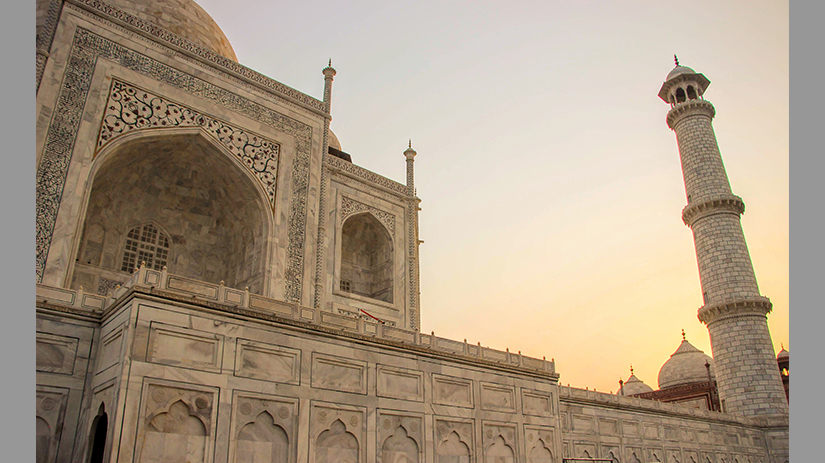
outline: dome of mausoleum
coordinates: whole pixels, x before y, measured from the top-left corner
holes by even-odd
[[[169,31],[198,45],[211,50],[218,54],[236,62],[238,61],[231,44],[218,25],[205,10],[192,0],[106,0],[106,2],[122,10],[154,25]]]
[[[633,373],[627,380],[619,389],[616,395],[621,395],[630,396],[643,393],[651,392],[654,390],[649,386],[647,385],[637,377]]]
[[[339,151],[343,151],[339,140],[332,130],[329,130],[328,142],[328,146],[335,149]]]
[[[660,369],[658,377],[658,384],[660,389],[700,382],[705,382],[709,379],[705,363],[711,364],[711,376],[714,377],[713,366],[713,359],[683,339],[682,343]]]
[[[684,66],[678,65],[666,76],[666,81],[672,80],[671,79],[683,74],[694,74],[696,73],[692,68]]]

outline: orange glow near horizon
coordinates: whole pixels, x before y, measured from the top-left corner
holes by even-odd
[[[257,13],[251,16],[241,2],[198,1],[227,34],[241,63],[318,98],[323,92],[322,69],[331,55],[337,73],[333,86],[332,129],[355,164],[404,183],[407,140],[416,151],[415,182],[420,198],[422,331],[539,358],[555,358],[561,384],[615,393],[633,363],[636,376],[656,390],[659,369],[680,344],[682,328],[693,345],[711,356],[708,330],[695,316],[702,300],[692,233],[680,220],[686,200],[675,134],[664,123],[669,106],[656,96],[665,77],[673,67],[673,57],[712,80],[705,96],[717,109],[714,128],[733,191],[747,204],[742,223],[761,293],[774,303],[768,320],[776,351],[789,345],[789,48],[788,3],[696,1],[689,6],[656,2],[538,2],[458,4],[453,2],[308,2],[297,5],[250,3]],[[281,21],[273,29],[272,18],[306,18],[301,21]]]

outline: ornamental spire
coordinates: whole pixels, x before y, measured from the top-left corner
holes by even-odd
[[[679,64],[678,58],[676,54],[674,54],[674,58],[675,64],[678,68]]]

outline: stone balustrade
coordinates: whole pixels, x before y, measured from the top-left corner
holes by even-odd
[[[160,271],[150,269],[143,265],[121,286],[117,286],[107,297],[84,293],[83,289],[75,290],[51,287],[37,284],[37,301],[89,311],[91,315],[102,316],[113,304],[132,290],[138,288],[149,288],[235,309],[241,309],[248,313],[278,317],[410,345],[436,351],[535,371],[555,377],[555,361],[530,357],[507,350],[503,351],[469,343],[466,339],[462,342],[400,328],[362,317],[358,313],[341,310],[335,313],[266,297],[220,284],[213,284],[168,273],[165,268]]]

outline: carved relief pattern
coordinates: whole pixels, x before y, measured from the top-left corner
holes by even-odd
[[[515,462],[515,449],[517,448],[515,440],[515,426],[510,426],[485,424],[482,439],[483,447],[486,461],[492,461],[496,463],[511,463]]]
[[[363,460],[361,449],[363,442],[363,412],[351,410],[314,406],[311,415],[312,430],[311,435],[315,436],[315,463],[357,463]]]
[[[417,235],[416,231],[417,223],[417,205],[415,201],[409,200],[407,204],[407,240],[408,244],[409,304],[409,319],[410,329],[414,330],[418,330],[419,319],[418,312],[418,308],[416,303],[418,291],[417,267]]]
[[[555,454],[554,447],[553,431],[551,429],[534,427],[525,428],[525,437],[527,441],[526,449],[527,451],[527,463],[551,463]]]
[[[184,126],[198,126],[204,128],[206,132],[220,142],[258,178],[266,191],[271,205],[274,209],[280,145],[276,142],[267,140],[168,100],[125,83],[113,80],[97,144],[98,151],[120,135],[137,129]]]
[[[397,461],[416,462],[423,461],[424,440],[421,421],[421,417],[380,413],[378,417],[379,422],[378,431],[378,463],[393,463]]]
[[[468,462],[473,461],[473,451],[474,447],[473,438],[473,424],[468,422],[460,422],[437,419],[435,424],[436,444],[436,462]]]
[[[407,196],[407,187],[400,183],[394,181],[363,168],[355,165],[352,163],[333,156],[327,156],[325,161],[327,166],[336,169],[350,173],[364,180],[384,187],[398,193],[403,196]]]
[[[350,216],[357,213],[367,211],[374,215],[388,230],[393,237],[395,236],[395,215],[353,200],[345,196],[342,196],[342,206],[341,219],[342,223]]]
[[[240,75],[279,93],[290,99],[294,100],[320,111],[324,110],[323,102],[254,71],[240,64],[201,46],[195,44],[177,35],[118,9],[111,5],[97,0],[74,0],[77,2],[92,8],[108,17],[138,29],[166,42],[196,55],[214,64]]]
[[[277,461],[286,463],[292,460],[292,449],[296,441],[294,436],[295,422],[297,415],[297,404],[287,401],[265,399],[240,395],[235,398],[240,414],[236,416],[234,425],[236,441],[235,448],[235,463],[262,461]]]
[[[54,116],[47,132],[43,155],[37,173],[36,269],[38,282],[42,281],[43,273],[66,177],[96,59],[102,57],[142,75],[147,76],[251,118],[295,138],[295,151],[290,182],[290,203],[284,299],[289,302],[299,301],[301,296],[311,141],[312,131],[311,127],[268,108],[105,39],[79,27],[76,33],[58,98]],[[89,0],[88,4],[111,8],[105,4]]]
[[[139,463],[158,463],[172,461],[206,462],[207,458],[207,441],[212,432],[213,393],[158,385],[149,385],[145,408],[139,440]]]

